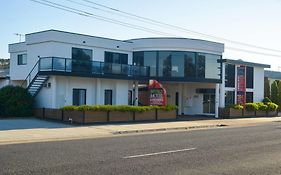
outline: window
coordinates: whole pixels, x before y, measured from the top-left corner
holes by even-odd
[[[105,52],[105,56],[104,60],[106,60],[103,62],[108,63],[124,64],[128,64],[128,54],[119,53],[111,52]]]
[[[185,72],[184,68],[185,64],[183,63],[185,63],[184,56],[184,52],[172,52],[172,63],[171,61],[172,66],[171,70],[172,72],[172,76],[175,77],[184,77],[184,70]]]
[[[104,104],[107,105],[112,105],[112,90],[105,90],[104,99]]]
[[[76,106],[82,105],[86,105],[86,89],[73,89],[73,105],[78,105]]]
[[[132,90],[128,90],[128,105],[132,105],[132,98],[133,94],[132,96]]]
[[[155,51],[146,51],[144,52],[134,52],[133,55],[133,64],[137,66],[149,66],[150,68],[150,76],[156,76],[156,66],[157,56],[157,52]]]
[[[91,72],[91,68],[92,54],[92,50],[88,49],[78,48],[72,48],[72,71],[77,72]]]
[[[26,65],[27,63],[27,54],[19,54],[17,57],[17,64],[20,65]]]
[[[187,51],[184,55],[184,64],[185,70],[184,68],[185,72],[185,77],[190,77],[188,78],[192,77],[194,78],[196,74],[195,69],[196,71],[195,66],[196,68],[195,59],[195,53],[189,53]]]
[[[162,52],[159,52],[159,67],[158,76],[171,77],[172,67],[171,65],[172,61],[172,56],[171,52],[164,51],[160,51]]]
[[[254,77],[253,73],[254,75],[254,71],[253,67],[246,67],[246,88],[253,88],[253,86],[254,82],[253,81]]]
[[[225,106],[227,106],[231,105],[235,103],[235,92],[233,91],[226,91],[225,94]]]
[[[197,74],[197,78],[205,78],[205,58],[206,58],[205,54],[198,54],[197,59],[197,69],[196,67],[197,71],[196,69]]]
[[[253,101],[253,92],[246,92],[246,103],[252,103]]]
[[[235,65],[230,64],[226,64],[225,67],[225,86],[228,87],[235,87]]]

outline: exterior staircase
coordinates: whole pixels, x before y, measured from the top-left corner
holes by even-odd
[[[41,89],[49,78],[49,76],[45,75],[39,75],[37,74],[29,84],[27,88],[28,92],[33,96],[36,96]]]

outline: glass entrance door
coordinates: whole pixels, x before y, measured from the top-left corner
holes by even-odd
[[[215,112],[215,94],[203,94],[203,113],[212,114],[216,113]]]

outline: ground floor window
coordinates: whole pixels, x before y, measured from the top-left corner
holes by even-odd
[[[235,92],[233,91],[226,91],[225,96],[225,106],[227,106],[231,105],[235,103]]]
[[[246,92],[246,103],[252,103],[253,101],[253,92]]]
[[[86,89],[73,89],[73,105],[79,105],[77,106],[82,105],[86,105]]]
[[[132,105],[133,101],[132,103],[132,90],[128,90],[128,105]]]
[[[112,90],[107,90],[109,89],[105,90],[104,99],[104,104],[107,105],[112,105]]]

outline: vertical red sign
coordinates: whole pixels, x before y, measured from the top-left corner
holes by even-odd
[[[244,66],[240,66],[238,67],[237,68],[237,101],[236,99],[237,103],[238,104],[245,105],[246,101],[246,74],[245,76],[246,72],[246,67]]]

